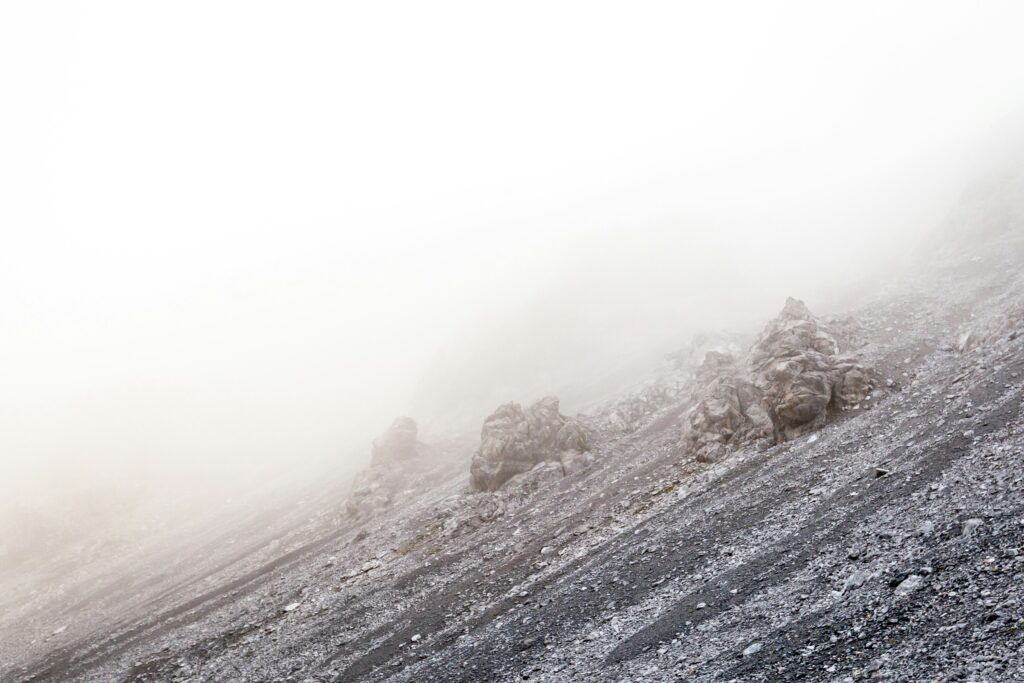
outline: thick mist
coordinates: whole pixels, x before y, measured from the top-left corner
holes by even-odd
[[[654,3],[631,9],[591,3],[521,4],[498,10],[475,5],[221,3],[12,4],[0,10],[0,83],[8,103],[0,112],[0,312],[0,527],[53,518],[51,524],[120,518],[144,511],[163,523],[234,500],[347,476],[366,461],[369,441],[401,413],[421,419],[427,439],[448,429],[471,430],[494,404],[556,392],[573,411],[623,385],[700,330],[743,327],[774,312],[789,294],[826,309],[906,266],[924,235],[947,214],[964,185],[1018,134],[1021,11],[1012,3],[869,4],[841,12],[811,2],[770,9],[757,3],[704,7]]]

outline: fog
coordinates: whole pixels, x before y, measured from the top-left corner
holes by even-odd
[[[469,428],[496,403],[559,391],[573,410],[617,387],[700,330],[748,325],[775,311],[790,293],[825,307],[906,266],[908,256],[1013,131],[1024,101],[1022,11],[1018,3],[864,3],[842,10],[810,2],[771,7],[763,3],[517,3],[501,7],[477,3],[12,3],[0,7],[0,312],[0,526],[21,510],[76,500],[76,493],[193,505],[327,476],[340,480],[366,462],[369,441],[398,414],[411,413],[432,433]]]

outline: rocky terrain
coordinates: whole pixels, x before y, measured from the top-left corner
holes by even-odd
[[[402,417],[374,443],[371,464],[349,491],[330,485],[285,509],[274,509],[189,538],[189,549],[131,558],[31,594],[5,596],[0,617],[0,679],[7,681],[554,681],[1024,681],[1024,223],[1020,209],[991,192],[960,214],[916,269],[879,282],[851,311],[812,311],[793,298],[776,318],[745,332],[699,338],[635,391],[572,418],[561,414],[557,399],[500,406],[476,435],[421,442],[414,420]]]
[[[485,420],[482,430],[480,447],[471,464],[471,487],[476,491],[494,491],[506,485],[509,480],[536,470],[541,471],[549,470],[563,476],[583,468],[593,460],[586,455],[589,448],[587,432],[576,420],[568,419],[560,413],[558,398],[547,397],[536,402],[525,410],[514,402],[501,406]]]

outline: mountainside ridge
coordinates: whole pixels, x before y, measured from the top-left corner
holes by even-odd
[[[1001,229],[957,253],[938,254],[927,272],[885,285],[840,333],[857,337],[858,370],[866,377],[836,408],[826,408],[852,366],[830,379],[840,348],[816,349],[828,363],[814,368],[813,409],[773,432],[771,410],[805,403],[781,397],[761,412],[710,410],[730,432],[706,458],[687,447],[687,421],[704,396],[694,381],[736,343],[712,338],[641,391],[572,419],[586,432],[587,460],[580,467],[551,469],[549,457],[478,493],[470,489],[470,464],[480,442],[470,437],[418,445],[415,425],[401,420],[378,442],[375,468],[399,461],[400,483],[350,515],[339,491],[210,534],[208,555],[144,563],[74,586],[79,605],[46,594],[9,612],[0,625],[12,634],[0,668],[3,681],[412,681],[551,680],[669,681],[1024,680],[1024,469],[1024,241],[1017,217],[999,218]],[[252,528],[253,542],[236,550],[223,542]],[[749,417],[755,427],[734,441],[735,421]],[[786,380],[803,397],[802,370]]]

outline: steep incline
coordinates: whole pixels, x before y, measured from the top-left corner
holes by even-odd
[[[699,462],[683,447],[679,425],[693,401],[686,391],[659,391],[649,410],[630,415],[630,428],[603,420],[606,410],[579,417],[588,430],[593,464],[532,489],[473,493],[468,485],[475,440],[446,443],[433,478],[372,516],[348,517],[341,500],[317,519],[296,515],[290,526],[228,556],[215,551],[124,595],[124,610],[91,617],[87,601],[64,637],[47,635],[59,623],[24,625],[47,644],[3,657],[2,679],[13,681],[373,681],[593,680],[670,681],[1024,680],[1024,340],[1024,242],[1012,235],[934,261],[926,274],[887,287],[852,313],[862,323],[860,352],[882,382],[869,398],[834,415],[820,430],[777,444],[746,444],[714,463]]]

